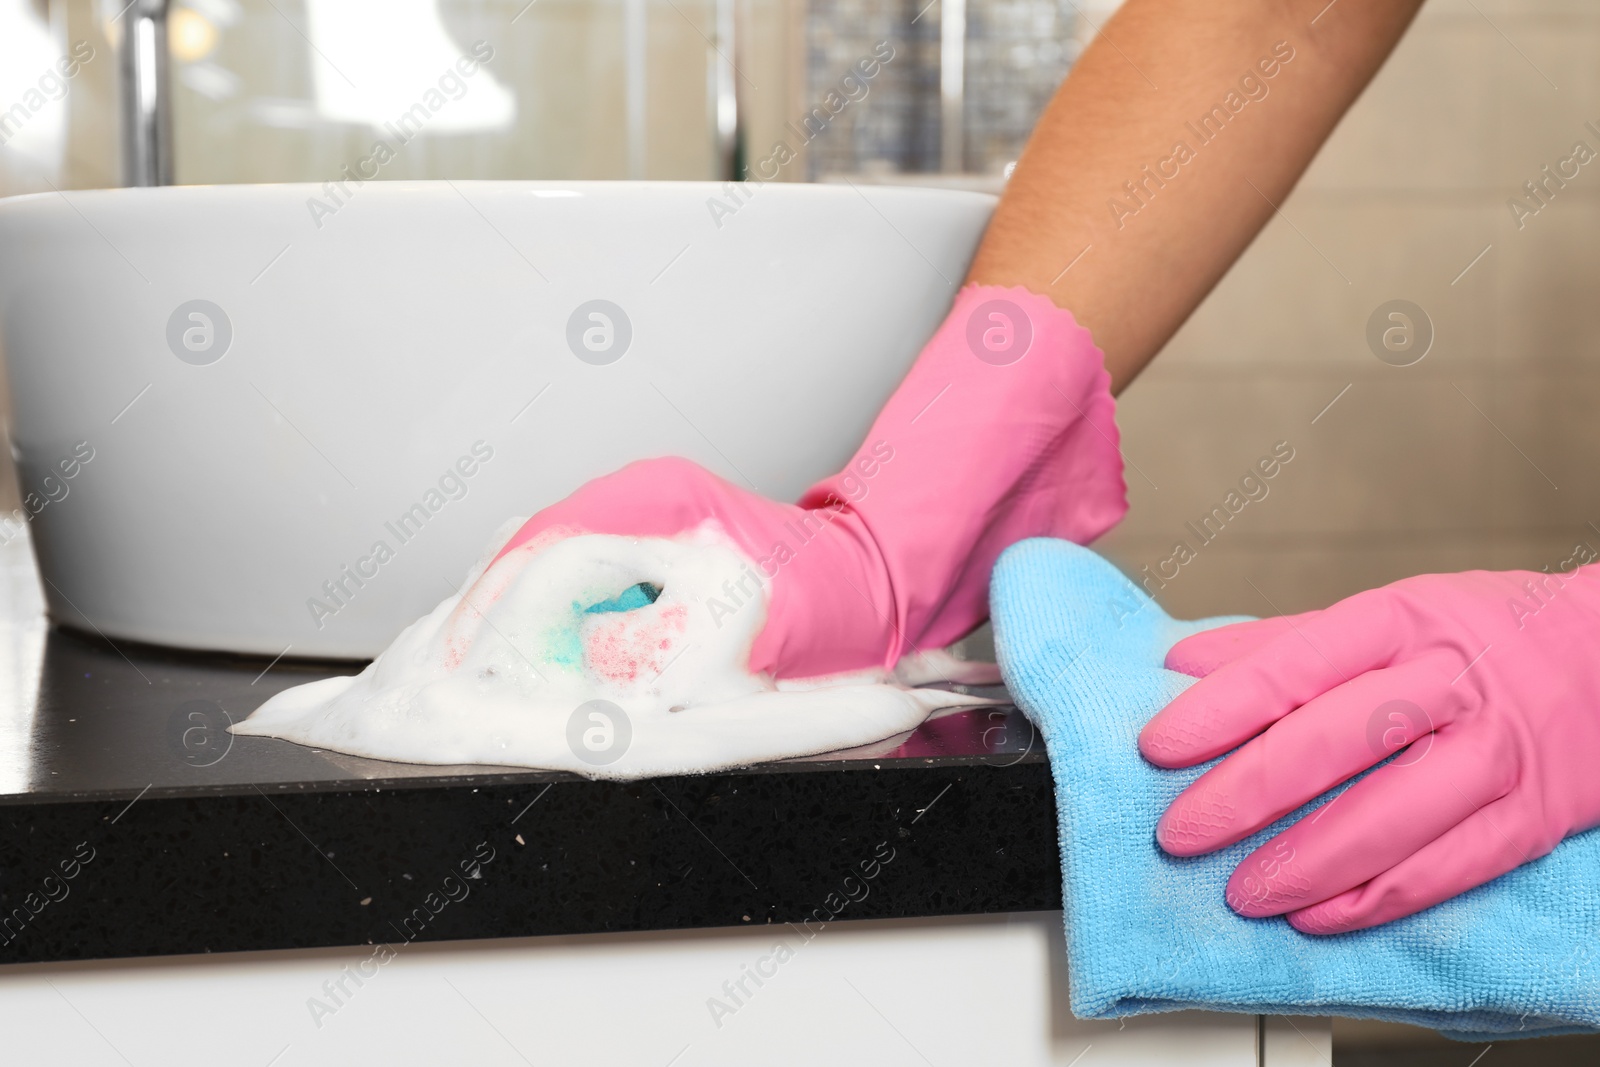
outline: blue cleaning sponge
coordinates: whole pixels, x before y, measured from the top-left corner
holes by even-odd
[[[640,582],[624,590],[615,597],[595,603],[582,609],[583,613],[588,614],[623,612],[639,609],[655,602],[661,594],[661,588],[646,582]]]

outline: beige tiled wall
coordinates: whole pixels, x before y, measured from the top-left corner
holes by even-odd
[[[1367,587],[1425,571],[1555,565],[1579,539],[1599,547],[1600,493],[1594,473],[1600,450],[1600,158],[1587,166],[1519,231],[1505,201],[1581,138],[1600,153],[1600,138],[1583,124],[1600,118],[1600,8],[1576,2],[1434,0],[1269,227],[1119,405],[1132,506],[1127,521],[1099,546],[1133,574],[1170,556],[1175,540],[1187,540],[1197,555],[1156,595],[1179,616],[1308,610]],[[1395,297],[1420,304],[1435,326],[1433,349],[1413,367],[1391,367],[1375,358],[1364,337],[1369,314]],[[1202,515],[1277,440],[1291,443],[1296,456],[1214,541],[1202,547],[1184,524]]]

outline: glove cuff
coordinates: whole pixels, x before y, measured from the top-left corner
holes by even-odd
[[[989,575],[1000,552],[1016,541],[1043,535],[1087,544],[1114,526],[1127,509],[1115,409],[1102,353],[1071,313],[1025,288],[972,285],[960,290],[948,315],[843,471],[814,485],[799,502],[804,509],[841,506],[883,580],[861,611],[877,610],[892,631],[882,665],[891,668],[903,654],[949,645],[987,618]],[[781,670],[781,633],[762,633],[751,660]]]

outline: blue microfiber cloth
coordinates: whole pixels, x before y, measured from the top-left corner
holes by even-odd
[[[1011,693],[1045,738],[1056,786],[1072,1011],[1081,1018],[1104,1018],[1194,1008],[1246,1013],[1328,1015],[1382,1019],[1429,1027],[1466,1041],[1591,1031],[1600,1025],[1600,829],[1570,838],[1549,855],[1439,906],[1380,927],[1328,937],[1302,935],[1281,918],[1247,921],[1224,904],[1225,881],[1246,854],[1315,806],[1309,806],[1247,840],[1209,856],[1176,860],[1158,849],[1153,830],[1164,808],[1207,767],[1161,771],[1140,758],[1136,738],[1145,721],[1194,681],[1163,668],[1165,653],[1184,636],[1238,619],[1173,621],[1137,586],[1094,552],[1065,541],[1034,538],[1005,551],[992,579],[991,606],[999,661]]]

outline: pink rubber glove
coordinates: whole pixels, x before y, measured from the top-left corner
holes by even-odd
[[[646,459],[588,484],[532,517],[501,550],[500,556],[526,542],[582,532],[670,537],[715,518],[760,569],[727,591],[723,602],[735,609],[756,593],[758,580],[770,586],[769,616],[751,651],[750,669],[777,677],[807,677],[865,668],[891,669],[905,653],[945,647],[986,619],[989,574],[1000,551],[1017,540],[1042,534],[1086,543],[1112,527],[1126,510],[1113,403],[1101,353],[1069,313],[1025,289],[970,286],[960,291],[949,313],[844,470],[812,487],[797,505],[777,503],[731,484],[684,459]]]
[[[1147,723],[1138,742],[1146,759],[1165,768],[1192,766],[1242,746],[1186,789],[1161,817],[1156,839],[1171,854],[1190,857],[1235,843],[1401,749],[1406,751],[1254,851],[1234,872],[1227,887],[1227,903],[1247,918],[1280,915],[1305,934],[1329,934],[1381,924],[1427,908],[1550,852],[1562,839],[1600,822],[1600,564],[1563,573],[1487,572],[1419,576],[1354,596],[1320,612],[1227,626],[1183,640],[1168,653],[1168,668],[1203,677]]]

